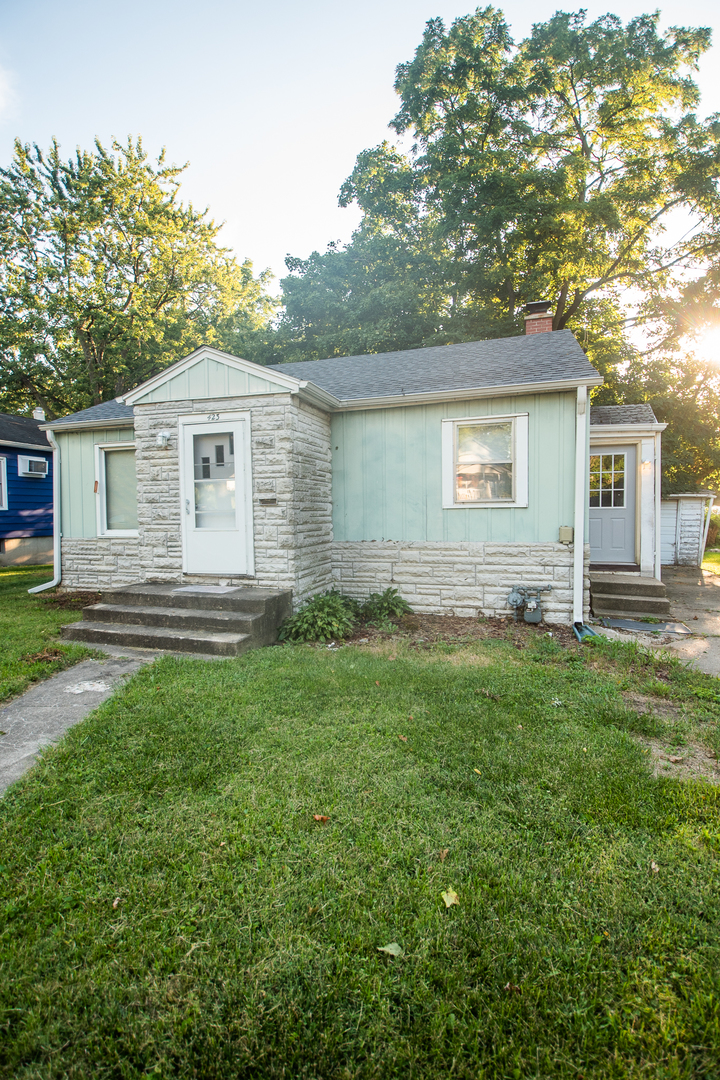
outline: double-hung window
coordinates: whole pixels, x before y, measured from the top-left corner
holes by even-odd
[[[105,536],[138,536],[137,485],[134,443],[96,444],[96,473],[97,519],[98,534]]]
[[[528,413],[499,416],[442,420],[443,507],[447,509],[496,506],[523,507],[528,506]]]

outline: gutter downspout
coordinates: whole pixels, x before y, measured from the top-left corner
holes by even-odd
[[[661,580],[661,552],[662,508],[661,483],[662,479],[661,470],[661,433],[656,431],[655,438],[655,566],[654,575],[657,580]]]
[[[585,513],[587,474],[588,465],[586,452],[587,432],[587,386],[577,386],[576,422],[575,479],[574,537],[573,552],[573,624],[584,624],[584,579]]]
[[[61,524],[60,449],[52,430],[46,430],[47,436],[53,449],[53,543],[54,575],[51,581],[29,589],[27,593],[34,594],[55,587],[60,583],[62,575],[61,568]]]

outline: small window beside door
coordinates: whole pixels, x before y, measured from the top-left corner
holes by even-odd
[[[97,445],[97,479],[96,483],[98,535],[117,536],[138,536],[137,483],[134,444],[123,443],[112,445]]]
[[[618,508],[625,507],[626,453],[590,454],[590,499],[589,504],[591,508]]]

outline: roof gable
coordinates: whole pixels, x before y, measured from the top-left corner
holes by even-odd
[[[302,384],[298,379],[289,374],[275,371],[209,347],[202,347],[183,360],[179,361],[125,395],[120,400],[126,405],[208,398],[239,397],[290,392],[297,393]]]

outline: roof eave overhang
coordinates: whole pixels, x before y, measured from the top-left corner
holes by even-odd
[[[606,436],[616,439],[619,436],[632,436],[653,435],[666,429],[668,425],[664,423],[648,424],[644,423],[606,424],[594,425],[590,423],[590,441]]]
[[[49,452],[53,448],[48,444],[36,444],[26,443],[14,440],[0,439],[0,446],[4,447],[15,448],[23,450],[27,450]]]
[[[59,434],[65,431],[70,431],[94,429],[100,430],[111,428],[134,427],[134,417],[130,416],[125,418],[112,418],[98,419],[65,423],[49,423],[41,427],[41,430]]]
[[[333,411],[351,411],[399,407],[421,404],[431,404],[454,400],[465,400],[501,396],[514,396],[526,394],[575,391],[579,386],[591,387],[603,384],[603,377],[599,375],[585,379],[539,381],[522,384],[501,384],[492,386],[435,391],[377,397],[339,400],[336,406],[331,406]]]

